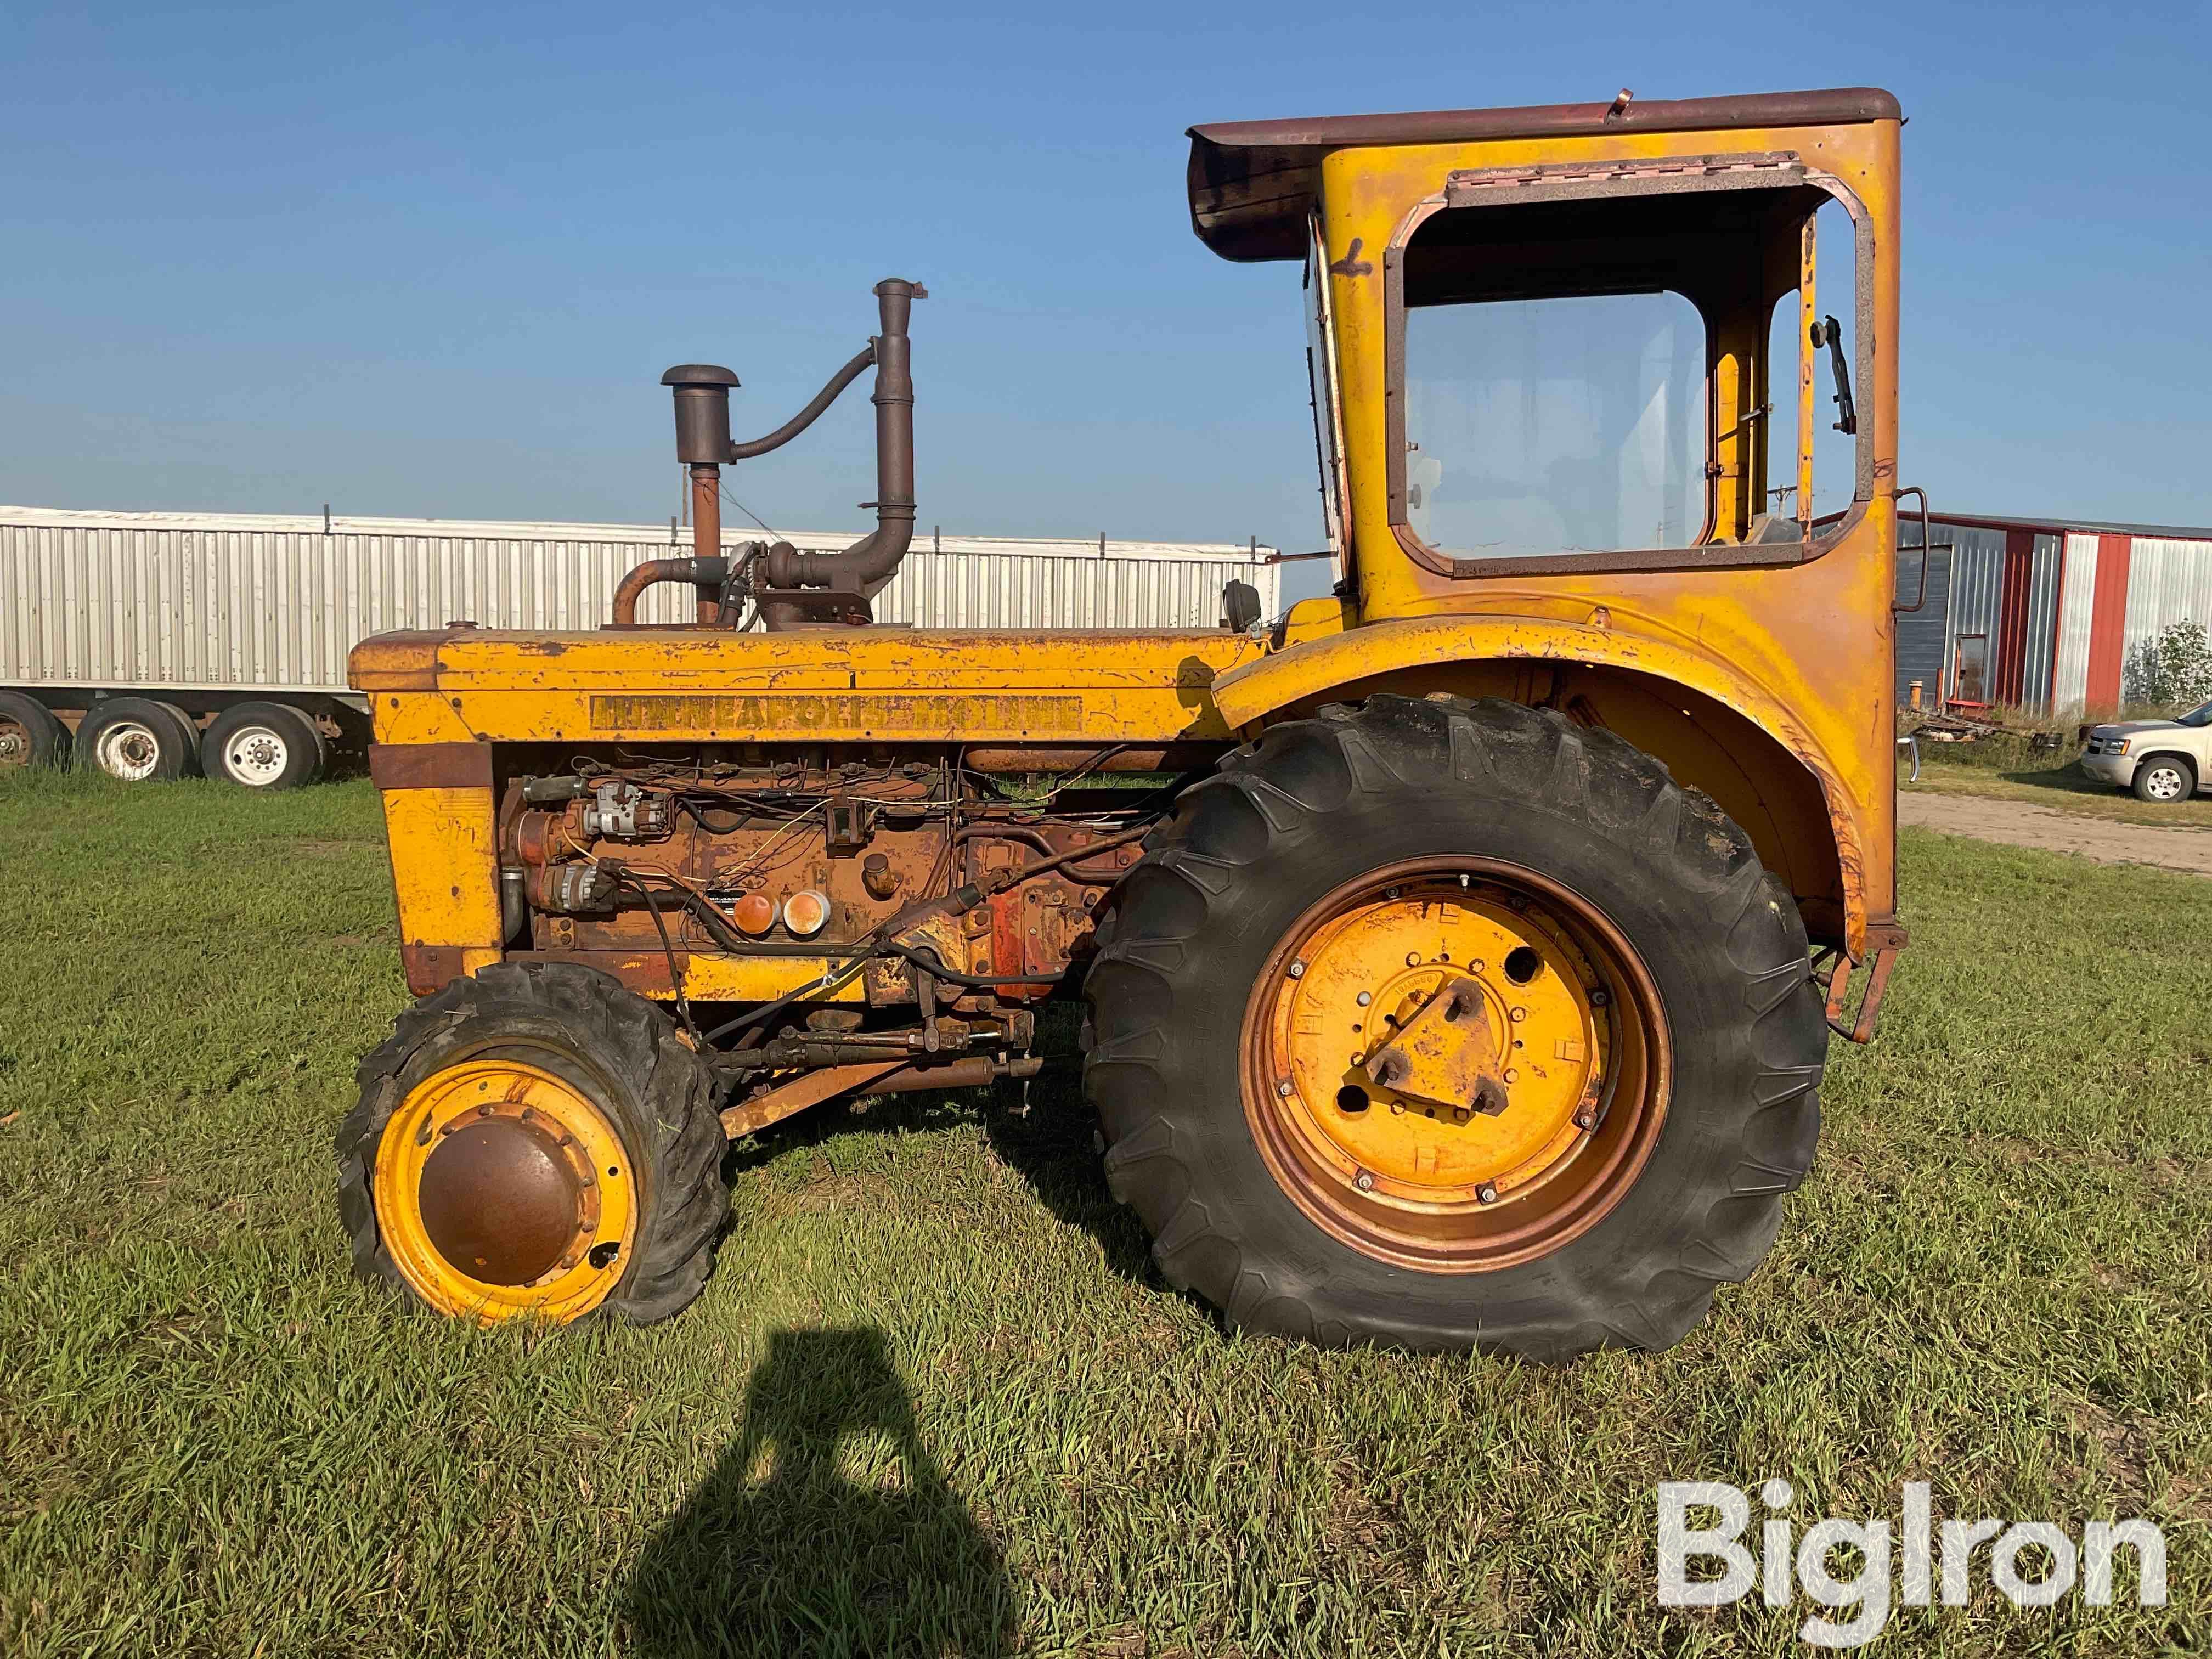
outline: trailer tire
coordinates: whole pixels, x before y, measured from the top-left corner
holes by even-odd
[[[707,1279],[727,1203],[713,1075],[659,1008],[595,969],[558,963],[495,963],[453,982],[399,1017],[393,1036],[359,1066],[360,1099],[336,1134],[340,1216],[358,1275],[404,1291],[417,1305],[449,1316],[653,1322],[671,1316],[697,1297]],[[556,1175],[553,1196],[591,1206],[552,1247],[541,1243],[546,1171],[562,1170],[563,1153],[586,1166]],[[456,1235],[475,1241],[483,1279],[453,1266]],[[501,1139],[472,1150],[465,1144],[481,1114]],[[459,1157],[441,1170],[448,1135]],[[517,1264],[501,1273],[485,1255]]]
[[[62,722],[44,705],[24,693],[0,690],[0,770],[15,767],[67,767],[72,753],[70,734]]]
[[[189,718],[173,704],[138,696],[100,700],[82,718],[74,737],[74,756],[78,767],[98,769],[123,782],[172,781],[195,775],[198,771],[198,735]]]
[[[319,732],[304,712],[284,704],[258,701],[238,704],[215,718],[200,741],[202,769],[208,777],[252,788],[287,790],[317,781],[325,768],[326,747]]]
[[[1121,884],[1085,990],[1093,1018],[1085,1086],[1102,1120],[1109,1185],[1147,1224],[1162,1272],[1249,1329],[1321,1342],[1501,1352],[1553,1363],[1602,1346],[1664,1350],[1705,1315],[1717,1284],[1747,1277],[1774,1242],[1783,1200],[1811,1167],[1827,1032],[1796,905],[1718,807],[1615,734],[1505,701],[1383,696],[1270,727],[1188,791]],[[1370,1120],[1358,1070],[1331,1101],[1335,1077],[1283,1060],[1292,1045],[1322,1028],[1325,1000],[1371,983],[1331,965],[1410,906],[1424,927],[1479,924],[1543,944],[1534,969],[1492,953],[1489,978],[1527,973],[1594,1022],[1582,1104],[1547,1146],[1567,1146],[1534,1175],[1478,1176],[1472,1205],[1345,1154],[1337,1168],[1319,1133],[1385,1134],[1413,1149],[1399,1170],[1437,1170],[1439,1134],[1504,1134],[1514,1119],[1480,1103],[1449,1133],[1397,1099]],[[1502,1009],[1498,1040],[1540,1079],[1538,1008]],[[1428,963],[1364,946],[1384,976],[1431,972]],[[1379,1033],[1397,990],[1361,990],[1358,1008]],[[1554,933],[1588,943],[1557,954],[1592,969],[1545,977]],[[1453,943],[1444,954],[1446,983],[1486,969]],[[1516,1113],[1553,1085],[1523,1073],[1510,1091]],[[1334,1024],[1320,1039],[1328,1066],[1345,1065]],[[1561,1065],[1582,1053],[1561,1036]]]

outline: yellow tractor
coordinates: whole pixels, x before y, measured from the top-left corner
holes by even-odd
[[[1895,474],[1900,112],[1884,91],[1838,91],[1242,123],[1193,128],[1188,191],[1196,234],[1224,258],[1304,264],[1315,425],[1334,588],[1262,628],[1253,593],[1232,583],[1221,627],[1176,631],[917,629],[872,618],[915,531],[913,282],[878,283],[879,331],[791,422],[754,441],[732,441],[728,370],[689,364],[665,375],[693,496],[694,551],[632,571],[598,632],[387,634],[354,651],[351,684],[369,696],[412,1009],[361,1069],[362,1098],[338,1135],[343,1216],[358,1267],[448,1316],[663,1318],[700,1293],[724,1212],[724,1144],[837,1095],[963,1086],[1035,1073],[1041,1005],[1080,998],[1082,1068],[1112,1192],[1142,1217],[1163,1273],[1244,1328],[1322,1342],[1486,1349],[1556,1360],[1604,1344],[1664,1349],[1763,1257],[1813,1157],[1829,1031],[1865,1042],[1903,934],[1895,915],[1893,625],[1899,505]],[[787,443],[872,368],[878,527],[843,553],[724,538],[720,469]],[[681,623],[640,622],[641,596],[659,582],[692,589]]]

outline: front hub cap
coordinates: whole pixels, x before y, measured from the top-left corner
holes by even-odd
[[[619,1138],[605,1115],[576,1085],[538,1067],[506,1060],[456,1063],[416,1085],[388,1121],[380,1140],[373,1187],[379,1223],[387,1250],[410,1285],[439,1311],[494,1320],[532,1312],[557,1320],[573,1319],[603,1301],[619,1280],[634,1237],[635,1184]]]
[[[1248,1119],[1277,1182],[1321,1226],[1364,1253],[1400,1264],[1449,1272],[1498,1268],[1548,1253],[1597,1221],[1632,1185],[1654,1142],[1666,1108],[1667,1043],[1656,990],[1627,942],[1587,902],[1532,872],[1480,860],[1424,860],[1389,866],[1337,889],[1303,915],[1279,945],[1248,1005],[1243,1054]]]

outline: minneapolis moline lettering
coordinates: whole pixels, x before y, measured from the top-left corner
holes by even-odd
[[[1081,735],[1083,700],[1074,696],[1013,693],[951,694],[892,692],[869,694],[845,692],[769,695],[604,695],[591,699],[590,722],[593,732],[694,733],[706,736],[748,737],[853,731],[872,733],[951,738],[979,731]]]

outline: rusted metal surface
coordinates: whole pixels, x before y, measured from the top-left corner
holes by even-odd
[[[611,604],[611,624],[617,628],[636,628],[638,603],[647,590],[661,583],[692,583],[696,589],[697,625],[713,627],[719,608],[719,592],[729,569],[729,560],[720,555],[703,555],[684,558],[655,559],[641,563],[625,575],[617,587]],[[719,537],[718,522],[714,533]]]
[[[695,558],[702,561],[720,557],[721,540],[720,468],[713,465],[692,465],[689,469],[691,512],[694,527]],[[696,619],[702,628],[716,625],[720,609],[719,591],[702,581],[696,595]]]
[[[491,745],[474,741],[421,744],[371,744],[368,750],[371,779],[380,791],[445,788],[491,788],[494,776]]]
[[[1496,1116],[1506,1109],[1507,1097],[1485,1011],[1483,987],[1470,979],[1454,979],[1398,1015],[1395,1036],[1377,1045],[1362,1068],[1381,1087],[1438,1104],[1456,1121],[1464,1122],[1471,1114]]]
[[[1869,931],[1866,954],[1861,960],[1871,964],[1856,1015],[1849,1011],[1849,987],[1857,963],[1849,956],[1838,952],[1827,981],[1826,1007],[1826,1020],[1832,1031],[1857,1044],[1871,1042],[1899,951],[1908,943],[1905,930],[1891,919]]]
[[[444,630],[400,630],[376,634],[356,644],[348,659],[346,679],[355,689],[368,693],[431,691],[437,690],[437,647],[445,636]]]
[[[1244,1118],[1274,1181],[1316,1225],[1363,1255],[1436,1272],[1485,1272],[1547,1254],[1596,1224],[1627,1193],[1655,1148],[1668,1110],[1673,1071],[1670,1030],[1656,981],[1620,928],[1577,892],[1532,870],[1483,859],[1437,857],[1385,865],[1314,899],[1262,963],[1246,1006],[1239,1051]],[[1471,1024],[1494,1021],[1486,1048],[1510,1056],[1496,1078],[1511,1097],[1504,1112],[1453,1111],[1365,1071],[1376,1031],[1404,1009],[1408,1022],[1472,996]],[[1466,1054],[1432,1061],[1429,1078],[1440,1094],[1457,1087],[1439,1073],[1476,1070]]]
[[[462,947],[404,943],[399,947],[403,970],[410,991],[419,997],[432,994],[465,973]]]
[[[856,1092],[885,1094],[975,1086],[1000,1077],[1032,1078],[1042,1069],[1042,1060],[1036,1056],[1018,1057],[1002,1062],[986,1055],[973,1055],[938,1064],[921,1064],[902,1060],[831,1067],[806,1073],[720,1113],[726,1136],[733,1139],[755,1132],[800,1110],[840,1095]]]
[[[1225,745],[1218,744],[1180,744],[1160,745],[1119,745],[1088,748],[1074,745],[980,745],[963,751],[963,764],[976,771],[998,775],[1030,773],[1179,773],[1207,766],[1218,757]]]
[[[763,1000],[759,986],[802,989],[811,981],[878,1007],[915,1005],[927,988],[942,1000],[986,988],[1017,1004],[1046,997],[1089,949],[1107,890],[1139,857],[1148,821],[1113,827],[1143,792],[1071,790],[1066,816],[1009,801],[968,780],[959,799],[944,794],[953,757],[826,765],[824,755],[800,750],[794,757],[702,775],[696,767],[640,761],[611,781],[541,777],[527,790],[510,785],[496,842],[531,901],[526,933],[510,937],[508,952],[587,963],[645,995],[671,997],[679,983],[692,1001]],[[624,804],[617,813],[593,805],[611,799]],[[858,978],[842,971],[856,962],[868,964]]]
[[[24,722],[5,709],[0,709],[0,768],[27,766],[31,763],[33,747],[31,732]]]
[[[488,1108],[477,1120],[449,1125],[422,1167],[419,1200],[422,1226],[439,1252],[462,1273],[487,1283],[510,1285],[530,1285],[557,1265],[585,1225],[583,1179],[553,1132],[540,1123]]]
[[[607,975],[642,995],[665,999],[672,994],[673,981],[670,975],[668,957],[660,951],[656,941],[651,950],[541,948],[531,951],[528,960],[574,963]],[[686,971],[691,954],[679,945],[673,953],[674,965],[679,975]]]
[[[1320,192],[1320,163],[1333,150],[1374,146],[1415,146],[1495,140],[1777,128],[1900,120],[1900,109],[1893,94],[1877,88],[1862,88],[1692,100],[1578,104],[1224,123],[1193,126],[1187,184],[1194,232],[1223,258],[1242,262],[1303,258],[1308,221]]]

